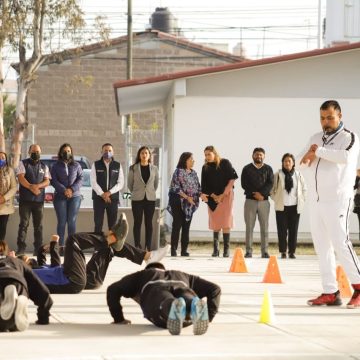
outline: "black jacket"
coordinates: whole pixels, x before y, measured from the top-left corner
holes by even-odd
[[[208,163],[203,165],[201,175],[201,189],[202,193],[209,195],[213,194],[217,195],[221,195],[224,191],[230,180],[237,180],[238,176],[230,161],[226,159],[221,159],[221,160],[218,168],[215,163]],[[211,210],[215,210],[218,204],[209,196],[207,204]]]
[[[38,320],[43,323],[48,319],[50,314],[49,311],[53,303],[51,296],[47,288],[33,271],[21,260],[12,257],[0,255],[0,279],[12,279],[22,284],[27,291],[29,297],[38,308],[37,314],[38,316]]]
[[[163,270],[150,268],[126,276],[119,281],[109,286],[107,290],[107,301],[111,315],[117,323],[124,320],[121,303],[120,304],[121,297],[132,298],[141,305],[145,317],[147,318],[147,309],[154,307],[154,299],[148,296],[148,295],[154,287],[190,288],[196,293],[199,298],[207,297],[207,303],[209,315],[209,319],[211,322],[219,308],[221,290],[219,286],[202,278],[179,271],[175,270]]]

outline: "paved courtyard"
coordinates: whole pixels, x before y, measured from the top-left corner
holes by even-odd
[[[164,261],[165,267],[197,274],[220,285],[222,289],[222,294],[220,310],[204,336],[192,336],[192,327],[184,328],[180,336],[171,336],[166,330],[157,328],[143,318],[139,306],[130,299],[123,299],[125,317],[132,321],[132,325],[114,325],[108,311],[105,298],[107,286],[123,276],[141,268],[126,260],[115,258],[110,265],[107,278],[103,287],[95,291],[85,291],[77,295],[53,295],[54,302],[50,326],[35,326],[35,307],[31,304],[30,313],[31,325],[27,331],[22,333],[0,333],[1,354],[0,359],[100,359],[270,359],[360,359],[360,310],[351,310],[344,307],[320,307],[313,308],[306,305],[306,301],[321,292],[318,268],[315,256],[309,255],[299,255],[296,260],[278,260],[283,284],[267,284],[261,282],[269,260],[256,257],[246,260],[249,273],[229,273],[231,259],[215,258],[197,252],[194,256],[187,258],[178,257],[174,258],[167,257]],[[274,325],[260,324],[259,318],[265,290],[270,292],[276,321]]]

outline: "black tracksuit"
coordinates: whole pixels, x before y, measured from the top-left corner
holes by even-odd
[[[54,248],[51,249],[51,267],[45,267],[35,270],[48,288],[51,293],[78,293],[85,289],[96,289],[102,285],[110,262],[114,256],[125,258],[135,263],[140,265],[144,259],[146,251],[136,248],[126,242],[120,251],[114,251],[107,243],[106,236],[102,233],[88,233],[84,232],[74,234],[69,236],[66,243],[63,265],[61,267],[60,258]],[[38,262],[40,266],[45,265],[46,258],[42,247],[38,254]],[[87,264],[83,250],[91,248],[95,248],[94,252]],[[50,281],[47,280],[46,273],[54,272],[54,266],[60,270]],[[64,276],[68,279],[67,283],[63,283]]]
[[[120,301],[121,297],[131,298],[140,304],[145,318],[146,318],[158,327],[166,328],[168,316],[172,302],[175,298],[184,297],[187,307],[187,314],[189,312],[192,299],[197,296],[200,298],[207,297],[207,302],[210,322],[213,319],[218,310],[220,299],[221,290],[219,286],[197,276],[174,270],[166,270],[150,268],[126,276],[119,281],[114,283],[107,288],[107,301],[111,315],[116,323],[122,322],[124,319],[122,308]],[[184,326],[190,325],[192,322],[185,322]]]
[[[14,284],[19,295],[23,295],[31,299],[38,308],[37,313],[39,323],[46,324],[48,323],[50,314],[49,311],[53,303],[49,291],[46,287],[32,270],[32,269],[25,264],[22,260],[7,256],[0,256],[0,293],[3,295],[4,290],[7,285]]]

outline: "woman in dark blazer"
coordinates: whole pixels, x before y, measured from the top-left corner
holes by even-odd
[[[60,238],[59,242],[60,248],[60,254],[62,255],[64,251],[64,239],[66,223],[68,226],[68,235],[74,234],[76,231],[76,221],[81,202],[81,195],[80,190],[83,180],[83,173],[81,165],[73,159],[73,151],[70,144],[65,143],[60,148],[58,154],[58,161],[51,167],[51,184],[55,189],[54,198],[53,202],[57,217],[57,233]]]
[[[153,229],[152,222],[155,209],[156,192],[159,182],[159,177],[158,168],[152,164],[152,158],[150,150],[147,146],[142,146],[137,153],[136,159],[134,164],[130,166],[128,174],[128,187],[131,193],[132,209],[134,221],[133,232],[134,242],[136,247],[141,248],[141,229],[143,214],[145,219],[145,248],[149,251],[151,250],[151,246]]]

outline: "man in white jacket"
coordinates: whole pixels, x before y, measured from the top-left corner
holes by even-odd
[[[315,249],[318,256],[323,289],[323,294],[316,298],[308,301],[308,305],[312,306],[319,305],[342,305],[336,278],[336,267],[335,252],[340,263],[345,270],[354,289],[353,295],[346,307],[351,308],[360,308],[360,263],[349,238],[349,216],[352,204],[354,179],[356,175],[357,160],[359,152],[359,139],[357,135],[345,128],[341,120],[341,109],[337,101],[330,100],[323,103],[320,108],[320,120],[323,131],[316,134],[311,137],[308,150],[300,162],[309,166],[309,177],[307,182],[309,187],[310,215],[311,232]]]

